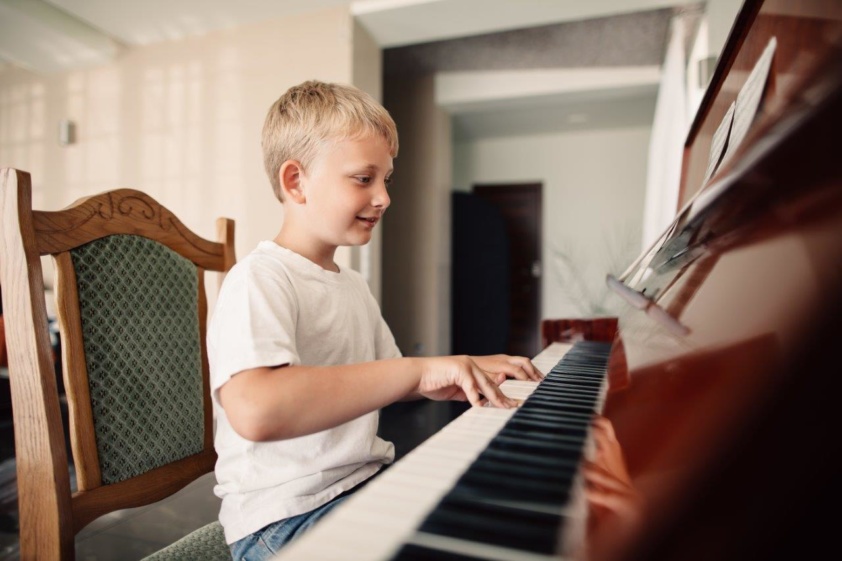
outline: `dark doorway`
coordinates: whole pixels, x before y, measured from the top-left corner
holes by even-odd
[[[509,243],[506,225],[503,216],[497,207],[488,201],[471,193],[454,192],[452,200],[452,289],[451,293],[452,311],[452,354],[488,355],[507,351],[509,337]]]
[[[483,184],[474,186],[474,193],[495,206],[503,216],[509,240],[508,270],[509,280],[509,334],[507,352],[511,354],[532,357],[539,353],[540,287],[542,270],[541,257],[541,243],[542,185],[538,183],[523,184]]]
[[[476,185],[473,193],[453,193],[453,221],[452,350],[454,354],[490,354],[502,352],[531,357],[539,352],[540,283],[541,265],[541,184]]]

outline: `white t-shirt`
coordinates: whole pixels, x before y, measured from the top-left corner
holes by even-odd
[[[218,455],[214,493],[223,500],[219,517],[228,543],[232,543],[275,521],[311,511],[375,474],[382,465],[394,461],[394,445],[377,437],[378,415],[376,411],[334,428],[298,438],[269,442],[254,442],[241,438],[232,428],[218,400],[218,389],[237,373],[250,368],[284,365],[324,366],[350,364],[401,356],[398,348],[363,277],[355,271],[343,268],[339,273],[327,271],[302,256],[266,240],[230,270],[221,289],[207,334],[211,384],[216,422],[215,445]]]

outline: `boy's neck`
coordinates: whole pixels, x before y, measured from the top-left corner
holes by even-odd
[[[274,239],[275,243],[306,258],[327,271],[338,273],[340,270],[338,266],[334,261],[336,247],[333,246],[320,248],[312,247],[303,240],[293,235],[282,227],[281,231]]]

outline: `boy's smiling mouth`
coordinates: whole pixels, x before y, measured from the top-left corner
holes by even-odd
[[[379,216],[369,217],[357,216],[356,219],[361,221],[367,225],[371,227],[372,227],[377,224],[379,220]]]

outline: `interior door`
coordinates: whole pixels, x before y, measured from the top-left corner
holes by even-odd
[[[509,308],[509,335],[506,349],[509,354],[533,357],[540,351],[539,344],[542,264],[541,259],[541,241],[542,185],[538,183],[523,184],[483,184],[474,186],[474,193],[495,206],[503,217],[509,242],[508,248]]]

